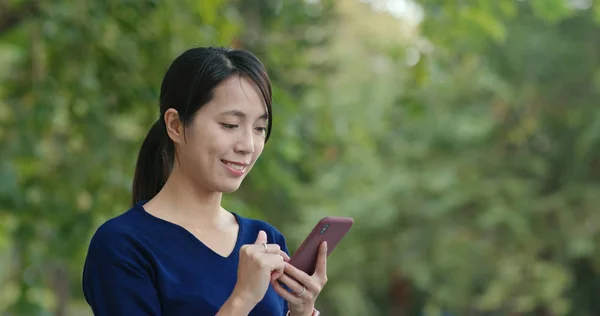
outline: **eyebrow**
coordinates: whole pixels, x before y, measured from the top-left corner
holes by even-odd
[[[245,113],[238,110],[228,110],[230,111],[226,111],[219,114],[221,115],[228,116],[235,116],[241,118],[246,118],[247,116]],[[269,114],[265,113],[258,118],[267,120],[268,119],[268,115]]]

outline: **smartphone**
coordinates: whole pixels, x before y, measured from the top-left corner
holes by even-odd
[[[350,229],[355,221],[349,217],[324,217],[318,222],[307,237],[292,256],[289,262],[291,265],[303,271],[309,275],[313,274],[315,270],[319,247],[323,241],[327,241],[327,255],[328,257],[331,253]]]

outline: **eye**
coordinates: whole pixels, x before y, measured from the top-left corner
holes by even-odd
[[[220,123],[223,128],[228,129],[233,129],[238,127],[238,125],[234,124]]]
[[[267,129],[266,127],[258,127],[254,129],[256,129],[256,130],[262,133],[266,133]]]

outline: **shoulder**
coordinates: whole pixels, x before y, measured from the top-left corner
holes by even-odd
[[[259,231],[261,230],[265,231],[267,235],[267,239],[269,243],[275,243],[279,244],[282,249],[287,249],[286,239],[284,235],[280,231],[280,230],[273,225],[263,220],[255,219],[251,218],[243,217],[237,214],[234,214],[240,222],[240,225],[244,227],[244,234],[248,240],[253,242],[258,234]]]
[[[140,248],[143,248],[141,240],[144,235],[139,231],[139,227],[135,224],[138,220],[136,217],[136,210],[132,208],[124,213],[108,220],[101,224],[94,233],[90,241],[87,256],[88,260],[97,261],[126,261],[131,262],[136,261],[136,256],[139,256]]]

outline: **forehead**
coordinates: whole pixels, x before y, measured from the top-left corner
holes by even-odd
[[[203,107],[206,111],[215,114],[242,116],[240,114],[250,117],[260,117],[266,115],[267,109],[261,92],[257,85],[250,79],[244,76],[231,76],[219,84],[213,91],[214,95],[212,100]]]

